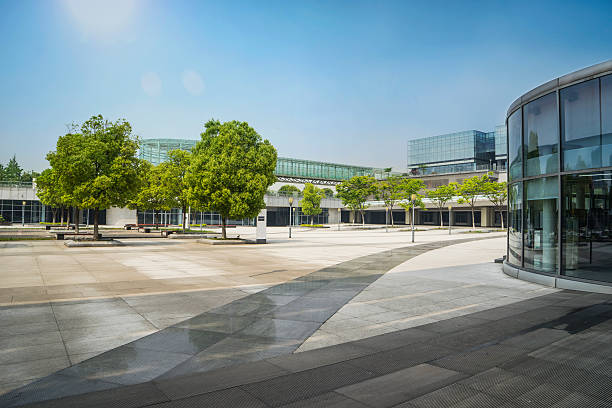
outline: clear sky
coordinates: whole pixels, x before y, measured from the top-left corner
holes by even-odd
[[[54,148],[57,137],[66,132],[66,125],[100,113],[109,119],[126,118],[142,138],[198,138],[204,123],[211,118],[246,121],[277,147],[280,156],[405,169],[407,139],[470,129],[489,130],[503,122],[508,105],[522,93],[552,78],[612,58],[612,1],[357,1],[185,1],[109,0],[92,3],[84,0],[0,0],[0,162],[5,163],[14,153],[25,169],[41,170],[46,167],[45,153]]]

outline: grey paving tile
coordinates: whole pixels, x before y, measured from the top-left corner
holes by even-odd
[[[350,360],[373,353],[374,350],[364,347],[358,346],[352,343],[345,343],[327,347],[325,347],[309,351],[284,355],[266,360],[275,365],[292,372],[297,372]]]
[[[58,320],[58,327],[62,330],[67,330],[90,327],[100,326],[121,325],[137,323],[147,323],[143,316],[134,312],[133,314],[128,314],[98,317],[84,316],[76,318],[64,320]]]
[[[268,380],[252,384],[241,386],[245,391],[272,406],[277,407],[301,400],[324,394],[342,386],[359,382],[371,377],[374,375],[367,371],[356,368],[345,363],[340,363],[334,365],[322,367],[316,369],[304,371],[288,376],[283,376]]]
[[[221,407],[233,408],[237,407],[252,408],[267,408],[267,405],[239,388],[218,391],[196,396],[155,405],[154,408],[185,408],[208,407]]]
[[[290,320],[266,318],[260,318],[236,334],[241,335],[248,335],[276,339],[274,338],[289,339],[304,340],[316,331],[320,327],[320,323]]]
[[[512,337],[499,343],[505,345],[506,345],[531,351],[556,342],[569,336],[569,333],[564,331],[546,328],[540,328],[533,331]]]
[[[419,344],[410,345],[380,352],[351,360],[348,363],[356,367],[358,367],[380,374],[385,374],[417,365],[426,362],[431,361],[452,353],[452,351],[443,347],[424,343],[417,343]]]
[[[4,347],[0,349],[0,366],[7,364],[31,361],[53,358],[64,357],[66,356],[66,350],[64,344],[61,340],[51,343],[47,343],[42,347],[39,345],[20,346],[16,345],[9,347]]]
[[[572,393],[550,406],[552,408],[574,408],[578,407],[599,408],[608,408],[612,407],[612,402],[598,399],[583,394],[577,393]]]
[[[487,321],[489,320],[475,318],[469,315],[467,316],[462,316],[449,319],[443,320],[437,322],[419,326],[419,329],[427,331],[432,331],[436,333],[444,334],[466,329],[467,328],[477,326],[481,326],[491,322]],[[432,300],[427,300],[430,302]]]
[[[167,328],[126,345],[130,347],[169,352],[194,355],[216,343],[226,337],[226,334],[179,328]]]
[[[10,338],[19,335],[40,335],[42,336],[48,333],[58,332],[58,327],[56,322],[53,320],[49,321],[34,323],[24,322],[20,324],[15,324],[8,326],[3,327],[0,331],[0,339]]]
[[[550,406],[566,398],[570,393],[568,390],[551,384],[542,384],[537,387],[523,394],[512,401],[514,403],[521,407],[546,406]]]
[[[91,380],[100,380],[124,385],[141,383],[152,380],[190,358],[191,355],[126,347],[120,347],[63,370],[61,374],[69,376]]]
[[[270,363],[265,361],[257,361],[205,372],[171,378],[159,379],[154,381],[157,387],[166,395],[173,399],[177,399],[234,387],[281,376],[290,372]]]
[[[93,392],[86,394],[69,396],[62,398],[38,403],[31,406],[33,408],[63,408],[67,407],[98,408],[114,407],[121,408],[136,408],[161,403],[169,400],[166,396],[149,383],[128,386],[111,388],[101,391]]]
[[[249,302],[243,299],[209,310],[211,313],[218,314],[235,316],[256,315],[262,315],[275,309],[279,306],[273,304],[269,304],[253,302]]]
[[[425,364],[417,365],[393,373],[370,379],[351,385],[336,389],[336,392],[373,407],[390,407],[411,400],[457,381],[465,376],[454,371]]]
[[[470,374],[475,374],[494,367],[502,363],[509,361],[526,354],[524,350],[502,345],[493,345],[481,348],[476,350],[448,355],[436,360],[432,361],[431,364],[441,367]]]
[[[381,335],[370,337],[352,342],[356,345],[375,349],[380,351],[387,350],[426,341],[435,338],[439,338],[439,336],[435,333],[422,330],[418,328],[411,328]]]
[[[416,398],[410,401],[411,406],[422,408],[428,408],[449,407],[470,397],[478,395],[480,392],[461,384],[451,384],[451,385],[444,387]]]
[[[48,375],[69,366],[69,361],[66,355],[60,357],[22,362],[0,365],[0,383],[9,383],[13,382],[40,378]]]
[[[236,332],[246,327],[256,321],[257,317],[253,316],[232,316],[210,313],[205,313],[203,314],[181,322],[175,326],[177,327],[215,332],[231,334]]]
[[[365,405],[334,392],[330,392],[322,395],[310,398],[285,405],[281,408],[367,408],[367,406]]]

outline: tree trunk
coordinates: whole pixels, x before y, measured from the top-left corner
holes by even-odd
[[[73,211],[74,213],[74,217],[73,217],[75,225],[75,232],[78,233],[79,233],[79,211],[78,207],[74,207]]]
[[[153,209],[153,215],[152,222],[154,225],[156,220],[155,216],[156,215],[155,213],[155,209]]]
[[[394,226],[393,211],[393,206],[390,206],[390,210],[389,212],[391,224],[391,226]]]
[[[360,213],[362,221],[362,226],[365,227],[365,220],[363,210],[360,210]]]
[[[57,208],[52,208],[52,223],[55,224],[56,222],[56,220]]]
[[[503,210],[501,211],[500,211],[501,227],[503,230],[504,226],[504,221],[503,217],[504,213]]]
[[[183,233],[185,233],[186,227],[186,207],[182,207],[182,225],[183,225],[182,229]]]
[[[227,238],[226,229],[226,219],[223,215],[222,218],[222,238],[225,239]]]
[[[60,207],[61,219],[61,224],[63,227],[64,223],[64,208],[62,207]]]
[[[473,230],[475,230],[475,212],[474,207],[471,208],[472,216],[472,220]]]
[[[440,226],[443,227],[443,216],[442,207],[440,207]],[[450,220],[449,218],[449,222],[450,224]]]
[[[314,225],[314,217],[315,216],[311,215],[311,225]]]
[[[93,239],[97,241],[98,239],[99,241],[99,235],[98,230],[99,232],[98,223],[98,208],[95,208],[94,211],[94,232],[93,230],[94,237]]]
[[[67,223],[68,227],[70,225],[72,221],[71,212],[72,207],[71,206],[67,208]]]

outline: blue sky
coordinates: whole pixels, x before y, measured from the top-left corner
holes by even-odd
[[[5,163],[14,153],[25,169],[41,170],[46,167],[45,153],[54,148],[57,137],[65,133],[67,123],[80,122],[99,112],[109,119],[126,118],[141,138],[198,138],[204,123],[211,118],[246,121],[275,145],[282,156],[405,169],[407,139],[469,129],[487,130],[504,121],[507,106],[522,93],[554,77],[612,58],[612,2],[608,1],[376,1],[157,1],[135,0],[89,2],[82,0],[0,1],[0,44],[3,57],[0,66],[0,162]]]

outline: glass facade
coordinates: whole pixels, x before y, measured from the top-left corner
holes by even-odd
[[[424,174],[449,173],[465,171],[484,170],[491,168],[495,158],[495,132],[486,133],[474,130],[469,131],[459,132],[431,137],[409,140],[407,154],[407,165],[413,174]]]
[[[191,150],[196,144],[198,140],[176,139],[146,139],[141,140],[140,147],[139,158],[146,160],[155,165],[157,165],[167,160],[169,151],[178,149],[183,150]]]
[[[507,263],[519,268],[562,278],[608,284],[612,281],[612,76],[608,68],[598,78],[590,71],[581,82],[574,77],[571,85],[561,87],[533,100],[522,101],[508,116],[509,181],[508,208],[509,218]]]

